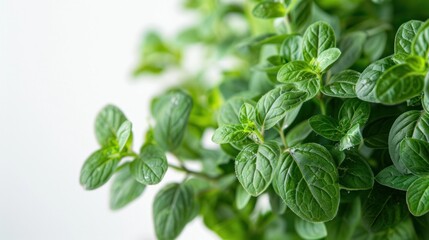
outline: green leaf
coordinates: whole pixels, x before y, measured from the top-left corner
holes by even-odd
[[[290,148],[290,151],[282,155],[279,168],[275,176],[273,184],[282,198],[293,212],[303,219],[312,222],[321,222],[333,219],[336,215],[339,204],[339,196],[338,173],[334,161],[327,149],[317,143],[307,143]]]
[[[306,221],[300,218],[297,218],[295,222],[295,227],[296,231],[299,235],[301,237],[304,239],[320,239],[326,237],[328,233],[325,224],[322,222],[317,222],[315,223]]]
[[[88,159],[87,159],[82,167],[80,174],[80,184],[87,190],[92,190],[100,187],[106,183],[110,179],[114,172],[121,158],[121,156],[118,152],[116,148],[112,147],[106,147],[108,148],[103,148],[92,153]]]
[[[281,17],[285,16],[286,10],[283,4],[279,2],[274,2],[264,1],[266,2],[262,2],[255,6],[252,12],[255,17],[265,19]]]
[[[122,151],[129,141],[130,139],[131,141],[132,133],[132,123],[129,121],[127,120],[123,122],[119,128],[116,134],[118,140],[119,150],[120,151]]]
[[[406,191],[412,183],[418,179],[418,177],[414,175],[410,174],[404,174],[398,171],[394,165],[392,165],[388,167],[379,172],[376,177],[377,182],[385,186],[399,190]]]
[[[381,103],[386,104],[392,105],[397,104],[412,98],[419,95],[422,91],[424,86],[424,76],[422,73],[416,72],[407,64],[401,64],[393,67],[389,69],[381,75],[380,79],[377,81],[375,89],[376,97]]]
[[[396,119],[396,116],[386,116],[377,119],[367,124],[364,129],[362,134],[363,134],[365,145],[370,148],[379,149],[387,149],[388,147],[388,140],[389,132],[393,124]]]
[[[406,22],[401,25],[396,33],[395,40],[394,50],[395,54],[402,53],[407,54],[411,54],[412,52],[412,43],[420,27],[422,26],[423,22],[416,20],[411,20],[407,22]]]
[[[344,133],[340,131],[338,121],[333,118],[329,116],[319,114],[314,116],[309,119],[309,123],[312,129],[318,134],[330,140],[334,141],[338,141],[343,137]]]
[[[393,240],[414,239],[421,239],[416,236],[416,233],[411,218],[406,218],[406,219],[395,225],[383,231],[374,234],[372,240],[387,240],[385,239]]]
[[[96,118],[95,125],[95,133],[98,141],[100,145],[104,147],[109,146],[115,145],[111,143],[116,142],[117,137],[117,133],[122,123],[127,120],[127,119],[123,113],[120,109],[113,105],[108,105],[102,109],[98,114]]]
[[[368,57],[371,62],[373,62],[379,59],[383,54],[386,47],[387,43],[388,36],[386,32],[383,31],[376,34],[372,36],[369,36],[365,42],[363,47],[363,51],[364,55]]]
[[[280,68],[277,75],[277,79],[279,82],[286,83],[289,85],[293,85],[296,88],[302,91],[307,92],[307,99],[311,99],[319,92],[320,86],[320,75],[314,72],[311,66],[307,63],[303,61],[294,61],[286,64]]]
[[[425,77],[424,95],[424,97],[422,99],[422,105],[424,109],[428,114],[429,112],[429,72],[428,72]]]
[[[240,122],[244,124],[254,122],[256,118],[255,112],[255,108],[252,104],[248,103],[244,103],[240,109],[239,118],[240,118]]]
[[[357,99],[349,99],[344,102],[339,111],[339,115],[338,117],[340,121],[340,125],[344,129],[348,130],[358,124],[362,126],[366,123],[369,117],[370,113],[370,104],[366,102],[361,101]]]
[[[313,0],[298,0],[297,3],[290,13],[291,17],[291,21],[297,30],[297,31],[301,32],[312,22],[313,6]]]
[[[386,70],[395,65],[395,63],[392,59],[392,57],[387,57],[382,59],[381,59],[372,63],[363,71],[358,80],[356,84],[356,94],[359,99],[369,102],[378,103],[378,99],[376,98],[376,94],[375,89],[377,82],[381,76]]]
[[[297,107],[303,102],[307,99],[307,93],[299,90],[291,86],[282,86],[274,89],[267,93],[257,102],[256,109],[256,117],[257,123],[265,129],[270,129],[281,120],[284,118],[287,112],[286,111]]]
[[[311,24],[307,29],[304,34],[303,39],[303,55],[305,62],[309,62],[313,59],[317,59],[320,54],[324,51],[330,48],[334,48],[336,43],[334,31],[330,25],[325,22],[319,21],[318,22]]]
[[[406,138],[401,142],[400,147],[400,158],[408,170],[415,175],[420,176],[429,176],[429,143],[425,141],[414,139]]]
[[[392,227],[396,225],[404,219],[409,214],[403,203],[404,196],[399,192],[383,187],[379,185],[375,185],[371,191],[367,199],[362,211],[363,215],[362,218],[363,222],[372,232],[376,232]]]
[[[361,133],[359,124],[356,124],[346,132],[346,134],[340,139],[339,148],[342,151],[350,148],[360,144],[361,143],[363,139]]]
[[[327,85],[321,88],[321,92],[327,96],[343,98],[355,98],[356,96],[355,86],[360,76],[359,72],[352,70],[345,70],[341,72],[332,76]]]
[[[177,148],[180,144],[183,138],[184,134],[188,121],[189,116],[192,108],[193,102],[191,97],[185,93],[181,91],[172,91],[165,95],[160,98],[156,104],[156,108],[158,112],[155,117],[156,119],[156,125],[154,129],[154,135],[157,142],[163,148],[167,150],[173,150]]]
[[[299,35],[289,35],[284,41],[282,44],[280,52],[281,52],[283,58],[288,62],[296,61],[299,60],[303,60],[302,51],[302,37]]]
[[[236,195],[235,202],[238,209],[244,209],[248,203],[251,198],[251,195],[240,185],[238,185],[236,191]]]
[[[284,214],[287,208],[287,206],[286,204],[281,197],[277,194],[275,189],[273,190],[268,191],[268,195],[271,208],[272,212],[273,212],[279,215]]]
[[[374,176],[372,170],[366,160],[357,154],[347,154],[345,159],[342,162],[338,169],[339,175],[339,181],[341,189],[352,190],[361,190],[372,189],[374,182]]]
[[[340,57],[341,53],[341,51],[337,48],[330,48],[326,50],[320,53],[321,54],[317,56],[316,63],[318,67],[320,72],[324,72]]]
[[[237,178],[245,190],[252,196],[259,196],[269,186],[272,180],[275,169],[277,165],[279,153],[280,151],[278,145],[275,143],[268,142],[261,145],[255,144],[248,144],[238,155],[235,162],[235,169]]]
[[[397,118],[392,127],[389,133],[389,151],[392,161],[397,169],[402,173],[409,173],[409,171],[406,167],[404,163],[402,158],[400,158],[400,144],[403,139],[408,138],[413,138],[422,140],[429,141],[429,114],[421,111],[412,110],[404,113]]]
[[[112,183],[110,191],[110,207],[113,211],[124,207],[137,198],[142,194],[146,186],[136,181],[134,177],[131,173],[130,167],[130,163],[126,163],[120,167],[120,171],[117,171]]]
[[[412,43],[412,50],[413,54],[423,57],[427,62],[429,59],[429,20],[428,20],[421,25]]]
[[[292,147],[300,143],[306,139],[310,134],[312,131],[312,129],[309,123],[310,122],[306,120],[298,124],[293,128],[286,134],[286,141],[289,147]]]
[[[411,184],[407,191],[406,197],[409,210],[414,216],[421,216],[429,212],[429,178],[427,177],[422,177],[420,178],[419,178]]]
[[[188,222],[192,219],[196,205],[193,189],[188,184],[182,184],[172,183],[162,188],[157,194],[153,202],[153,214],[155,230],[157,238],[161,240],[171,240],[177,238]]]
[[[218,122],[219,126],[221,126],[227,124],[241,124],[239,116],[240,116],[240,111],[243,104],[247,102],[246,100],[240,97],[233,97],[223,104],[219,111],[218,118]]]
[[[168,166],[167,159],[165,153],[163,149],[156,145],[148,144],[143,146],[138,157],[134,160],[131,166],[131,170],[133,174],[137,181],[143,184],[148,185],[153,185],[159,183],[163,178],[167,170]]]
[[[222,144],[235,142],[239,142],[244,140],[250,135],[252,131],[245,126],[243,125],[223,125],[216,129],[212,138],[212,141],[218,144]]]
[[[302,103],[301,105],[295,108],[288,110],[285,117],[282,122],[281,126],[285,129],[291,126],[292,123],[294,122],[298,115],[302,106]]]
[[[366,40],[366,34],[360,31],[358,32],[352,32],[348,34],[344,35],[344,37],[340,40],[339,47],[342,53],[341,56],[336,63],[332,66],[331,70],[333,73],[337,73],[341,71],[349,68],[358,60],[362,53],[363,46]]]

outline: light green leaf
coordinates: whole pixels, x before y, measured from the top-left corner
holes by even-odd
[[[412,50],[413,54],[423,57],[427,62],[429,59],[429,20],[428,20],[421,25],[412,43]]]
[[[177,238],[188,222],[192,219],[196,205],[193,189],[188,184],[179,184],[173,183],[162,188],[160,192],[157,193],[153,202],[153,216],[156,235],[159,240],[171,240]]]
[[[235,169],[237,178],[245,190],[252,196],[259,196],[271,183],[275,169],[277,165],[279,153],[279,146],[275,143],[268,142],[261,145],[255,144],[248,144],[238,155],[235,162]]]
[[[429,72],[428,72],[425,77],[424,95],[424,97],[422,99],[422,105],[424,109],[428,114],[429,112]]]
[[[184,134],[188,121],[189,116],[192,108],[193,102],[191,97],[185,93],[181,91],[172,91],[161,97],[156,104],[156,108],[158,112],[155,117],[156,119],[156,125],[154,129],[154,135],[157,142],[163,148],[167,150],[173,150],[177,148],[180,144],[183,138]]]
[[[332,76],[330,80],[326,86],[322,87],[321,92],[327,96],[343,98],[352,98],[356,97],[355,86],[360,76],[359,72],[352,70],[345,70],[341,72]]]
[[[312,129],[318,134],[328,139],[333,141],[337,141],[341,139],[343,137],[344,133],[339,129],[339,125],[337,121],[333,118],[329,116],[319,114],[314,116],[309,119],[309,123]]]
[[[304,121],[298,124],[293,128],[286,134],[286,141],[289,147],[292,147],[300,143],[308,137],[312,131],[312,129],[309,123],[309,121],[305,120]]]
[[[323,222],[333,219],[336,215],[339,205],[339,196],[338,173],[334,161],[327,149],[317,143],[307,143],[290,148],[290,152],[285,153],[281,158],[280,165],[274,179],[273,184],[282,198],[293,212],[306,221],[317,222]]]
[[[303,60],[302,51],[302,37],[299,35],[291,35],[287,37],[286,38],[282,44],[280,52],[281,52],[283,58],[288,62],[296,61],[299,60]]]
[[[389,133],[389,141],[388,139],[390,157],[396,168],[402,173],[409,173],[409,171],[406,167],[404,163],[404,159],[400,158],[400,144],[403,139],[408,138],[413,138],[422,140],[429,141],[429,114],[422,111],[413,110],[404,113],[397,118],[392,127]]]
[[[277,80],[280,82],[285,83],[292,83],[297,81],[304,81],[307,79],[299,79],[299,78],[303,73],[304,72],[309,72],[313,73],[312,67],[306,62],[305,61],[301,61],[297,60],[299,61],[293,61],[289,62],[281,67],[278,72],[277,76]]]
[[[127,119],[123,113],[120,109],[113,105],[108,105],[102,109],[98,114],[96,118],[95,125],[95,133],[98,141],[101,146],[112,146],[117,140],[117,132],[123,122],[127,120]]]
[[[407,204],[410,211],[414,216],[421,216],[429,212],[429,178],[427,177],[422,177],[420,178],[419,178],[411,184],[407,191],[406,197],[407,201]]]
[[[340,123],[340,125],[343,129],[348,130],[358,124],[362,126],[366,123],[369,117],[370,113],[370,104],[366,102],[361,101],[357,99],[349,99],[344,102],[339,111],[339,116],[338,116]]]
[[[131,169],[132,173],[138,182],[147,185],[153,185],[159,183],[163,178],[167,170],[168,166],[167,159],[165,153],[161,147],[152,144],[148,144],[143,146],[138,157],[132,162]]]
[[[330,48],[326,50],[320,53],[320,54],[316,59],[316,63],[318,67],[320,72],[324,72],[340,57],[341,53],[341,51],[337,48]]]
[[[420,176],[429,176],[429,143],[425,141],[420,140],[416,139],[406,138],[400,143],[400,158],[408,170],[415,175]]]
[[[276,2],[264,1],[255,6],[252,12],[255,17],[260,18],[266,19],[273,18],[282,17],[286,14],[286,10],[283,4],[279,2]]]
[[[421,73],[413,71],[415,70],[407,64],[401,64],[393,67],[389,69],[381,75],[380,79],[376,83],[375,91],[376,97],[381,103],[391,105],[397,104],[412,98],[419,95],[422,91],[424,86],[424,75]]]
[[[338,169],[339,175],[339,181],[341,189],[352,190],[361,190],[372,189],[374,182],[374,176],[372,170],[369,165],[365,159],[359,155],[354,153],[346,154],[346,158],[342,162]]]
[[[223,144],[228,143],[239,142],[244,140],[250,135],[252,131],[245,126],[243,125],[223,125],[216,129],[212,138],[212,141],[218,144]]]
[[[416,20],[411,20],[407,22],[406,22],[401,25],[396,33],[395,40],[394,50],[395,54],[402,53],[407,54],[411,54],[412,50],[412,43],[420,27],[422,26],[423,22]]]
[[[347,131],[347,133],[340,139],[339,148],[342,151],[350,148],[360,144],[361,143],[363,139],[361,133],[359,124],[357,124],[355,125]]]
[[[410,218],[406,218],[397,224],[389,228],[374,234],[371,240],[399,240],[410,239],[414,240],[415,239],[419,239],[416,234],[414,224],[413,226],[413,222]]]
[[[288,110],[285,117],[282,122],[281,126],[285,129],[291,126],[291,125],[295,120],[299,113],[302,106],[302,104],[297,107],[289,110]]]
[[[304,34],[303,39],[303,56],[305,61],[308,62],[312,61],[312,59],[317,59],[320,54],[324,51],[330,48],[334,48],[336,43],[334,31],[330,25],[325,22],[319,21],[318,22],[311,24],[307,29]]]
[[[363,46],[366,40],[366,34],[360,31],[358,32],[352,32],[348,34],[344,35],[344,37],[340,40],[339,47],[342,53],[341,56],[336,63],[332,66],[331,70],[333,73],[337,73],[341,71],[349,68],[358,60],[362,53]]]
[[[376,84],[379,79],[384,72],[391,67],[395,65],[395,63],[392,59],[392,57],[386,57],[370,64],[362,73],[359,78],[356,84],[356,94],[359,99],[369,102],[377,103],[379,102],[376,96],[375,90]]]
[[[326,237],[328,233],[325,224],[322,222],[309,222],[304,220],[298,217],[295,221],[295,229],[299,236],[303,238],[304,239],[320,239]]]
[[[406,191],[412,183],[418,179],[418,177],[414,175],[410,174],[404,174],[398,171],[394,165],[392,165],[388,167],[379,172],[376,177],[377,182],[385,186],[399,190]]]
[[[235,199],[236,205],[238,209],[242,209],[245,208],[251,198],[251,195],[240,185],[238,185],[236,191],[236,197]]]
[[[121,158],[121,156],[118,152],[116,148],[112,147],[108,147],[96,151],[90,155],[91,156],[87,159],[82,167],[80,174],[80,184],[87,190],[92,190],[100,187],[106,183],[110,179],[114,172]]]
[[[140,196],[143,192],[146,186],[136,181],[130,170],[130,163],[126,163],[120,167],[120,170],[116,172],[115,176],[112,183],[110,191],[110,209],[115,210],[122,208]]]
[[[243,124],[254,122],[256,118],[255,113],[255,108],[252,104],[248,103],[244,103],[240,109],[239,118],[240,118],[240,122]]]
[[[127,120],[123,122],[119,128],[116,134],[118,140],[119,150],[120,151],[122,151],[129,141],[132,136],[132,123],[129,121]]]
[[[273,190],[268,191],[268,195],[271,208],[272,212],[277,214],[279,215],[284,214],[287,208],[287,206],[286,204],[281,197],[277,194],[275,189]]]
[[[292,86],[282,86],[274,89],[267,93],[257,102],[256,109],[256,117],[257,123],[265,129],[270,129],[281,120],[284,118],[288,110],[295,108],[305,101],[307,97],[307,93],[302,91],[298,90]]]

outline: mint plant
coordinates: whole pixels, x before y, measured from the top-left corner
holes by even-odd
[[[112,178],[110,204],[111,209],[119,209],[138,198],[150,185],[165,184],[153,201],[153,218],[157,239],[176,239],[190,221],[199,215],[207,227],[224,239],[429,239],[429,103],[429,24],[428,1],[308,0],[260,1],[188,0],[184,4],[185,8],[196,13],[200,19],[197,24],[182,31],[172,40],[165,39],[159,33],[150,32],[144,37],[141,60],[134,72],[136,77],[181,69],[180,78],[186,79],[151,101],[150,108],[154,124],[150,126],[138,152],[133,146],[132,124],[118,107],[109,105],[102,109],[96,118],[95,131],[100,148],[89,156],[81,170],[80,183],[87,191],[99,188]],[[200,46],[202,69],[190,71],[183,66],[189,49],[196,45]],[[163,178],[167,170],[180,171],[185,177],[182,182],[164,183]],[[191,162],[199,164],[200,170],[191,170],[188,166]],[[214,83],[211,70],[218,70]],[[211,148],[206,136],[218,147]],[[264,198],[269,198],[269,207],[264,205]]]

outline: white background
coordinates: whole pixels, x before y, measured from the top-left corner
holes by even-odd
[[[93,191],[84,191],[79,184],[79,172],[84,159],[98,147],[93,133],[93,124],[96,113],[107,103],[113,103],[119,106],[133,123],[137,144],[141,144],[143,130],[147,126],[148,102],[151,97],[164,88],[166,83],[150,77],[136,81],[131,78],[131,70],[137,62],[140,39],[145,29],[158,28],[168,35],[172,35],[178,27],[186,25],[190,17],[179,9],[180,0],[159,0],[155,1],[135,0],[0,0],[0,239],[10,240],[21,239],[47,240],[54,239],[101,240],[118,239],[154,239],[151,208],[153,197],[160,186],[147,188],[143,196],[121,211],[113,212],[108,209],[108,187]],[[204,228],[201,220],[197,219],[185,229],[179,239],[217,239],[214,235]],[[165,182],[182,177],[168,171]],[[166,80],[170,83],[176,81],[173,75]]]

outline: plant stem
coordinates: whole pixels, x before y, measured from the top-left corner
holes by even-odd
[[[288,146],[283,130],[281,126],[279,126],[277,130],[278,130],[280,136],[283,144],[286,150],[288,147]]]

